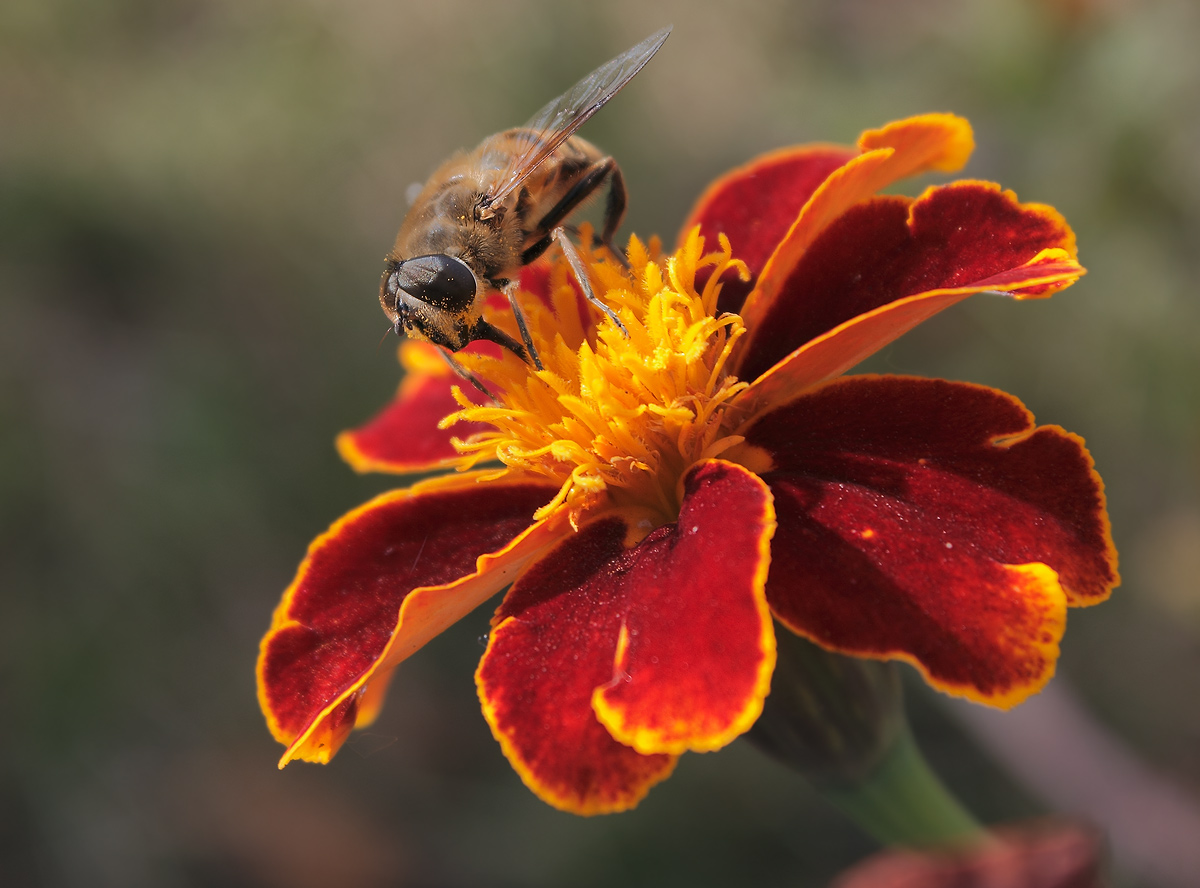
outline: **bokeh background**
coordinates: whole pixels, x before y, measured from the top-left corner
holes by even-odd
[[[860,131],[912,113],[952,109],[974,122],[979,147],[967,171],[1059,208],[1075,226],[1089,276],[1046,304],[978,297],[934,319],[873,359],[867,369],[977,381],[1016,393],[1039,417],[1084,435],[1106,481],[1125,583],[1106,605],[1071,614],[1054,699],[994,730],[912,682],[909,708],[931,762],[975,812],[996,823],[1072,807],[1106,824],[1116,810],[1159,837],[1158,847],[1114,835],[1118,886],[1200,885],[1180,846],[1200,798],[1200,13],[1195,0],[867,0],[788,2],[365,0],[6,0],[0,9],[0,883],[9,886],[820,886],[875,846],[803,783],[740,741],[716,755],[693,755],[632,814],[584,820],[536,801],[504,761],[479,712],[471,680],[489,613],[484,607],[400,669],[382,719],[327,766],[274,767],[279,752],[258,715],[252,673],[258,640],[308,541],[344,511],[391,485],[386,477],[357,477],[337,461],[331,438],[384,403],[398,382],[393,345],[375,300],[382,257],[405,210],[404,193],[452,150],[522,121],[585,73],[669,21],[676,30],[658,57],[583,133],[621,160],[632,196],[626,232],[673,234],[699,191],[717,173],[762,151],[805,140],[852,142]]]

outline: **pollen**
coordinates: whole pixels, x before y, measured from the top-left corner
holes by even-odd
[[[733,346],[745,331],[740,315],[716,312],[721,276],[730,269],[747,279],[746,265],[733,258],[728,241],[721,235],[719,250],[707,254],[697,228],[676,253],[664,257],[657,239],[647,245],[632,237],[628,250],[628,269],[591,245],[585,228],[582,251],[595,294],[621,318],[625,332],[582,299],[571,280],[569,266],[560,255],[552,262],[549,304],[531,294],[518,294],[545,369],[538,371],[507,352],[498,358],[460,353],[459,361],[495,394],[494,403],[476,406],[458,389],[455,394],[462,409],[442,420],[442,428],[464,420],[491,425],[492,429],[455,442],[461,471],[492,461],[501,463],[494,477],[517,473],[549,477],[560,484],[558,494],[534,516],[540,518],[566,508],[576,526],[584,515],[611,507],[637,511],[646,528],[676,520],[682,496],[682,479],[690,467],[741,443],[742,437],[729,434],[722,420],[732,398],[747,386],[727,371]],[[508,329],[513,320],[498,308],[488,320]],[[697,290],[697,272],[712,268],[704,284]]]

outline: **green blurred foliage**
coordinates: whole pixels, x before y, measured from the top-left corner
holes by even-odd
[[[471,678],[487,616],[478,612],[404,666],[380,722],[326,768],[296,765],[281,773],[255,701],[252,673],[258,638],[308,541],[340,513],[388,486],[388,479],[355,477],[335,459],[332,435],[366,417],[392,393],[398,373],[375,298],[381,259],[404,212],[404,192],[454,149],[522,120],[585,72],[669,21],[676,29],[663,52],[584,132],[620,159],[632,193],[627,232],[673,234],[709,178],[761,151],[798,141],[853,141],[859,131],[914,112],[951,109],[972,119],[980,146],[967,172],[1059,208],[1076,228],[1088,277],[1046,304],[978,298],[940,316],[874,358],[864,369],[972,380],[1014,392],[1044,421],[1084,435],[1106,480],[1126,583],[1105,606],[1072,614],[1061,669],[1110,728],[1178,784],[1200,793],[1200,301],[1194,293],[1200,270],[1200,9],[1190,0],[1035,0],[698,3],[664,0],[602,4],[281,0],[8,0],[0,9],[0,662],[6,723],[0,779],[0,882],[13,886],[394,885],[821,885],[872,845],[795,778],[739,742],[719,755],[693,756],[634,813],[584,821],[537,802],[506,764],[479,713]],[[913,714],[928,755],[970,806],[991,821],[1039,810],[918,689]]]

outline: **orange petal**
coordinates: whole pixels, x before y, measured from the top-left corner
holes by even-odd
[[[522,567],[565,532],[559,517],[532,524],[531,513],[553,496],[557,488],[538,481],[494,481],[482,485],[479,473],[435,479],[379,497],[343,517],[314,542],[274,616],[272,626],[261,645],[258,669],[259,699],[273,735],[288,747],[280,766],[293,758],[327,763],[355,724],[364,724],[377,714],[384,686],[394,666],[511,581]]]
[[[859,153],[855,148],[829,145],[801,145],[766,153],[720,177],[709,186],[697,202],[681,231],[679,243],[681,248],[688,234],[698,225],[710,248],[715,248],[720,234],[727,235],[736,257],[745,264],[751,277],[744,281],[736,275],[727,275],[723,281],[718,310],[738,313],[771,255],[795,221],[799,211],[830,174],[856,157]],[[697,279],[697,289],[702,290],[712,269],[703,269]]]
[[[335,441],[339,454],[357,472],[383,472],[400,474],[426,472],[453,465],[459,455],[450,441],[453,437],[464,438],[487,427],[472,423],[458,424],[448,429],[438,429],[438,423],[445,417],[461,408],[451,392],[456,385],[478,403],[482,403],[482,395],[459,377],[439,354],[437,346],[425,342],[407,341],[400,346],[400,360],[406,373],[394,400],[362,426],[342,432]]]
[[[763,591],[770,562],[770,541],[776,525],[770,493],[761,479],[741,466],[714,459],[691,470],[685,478],[685,494],[674,536],[662,538],[656,558],[644,558],[642,571],[633,570],[623,578],[631,585],[635,602],[623,621],[612,668],[614,679],[595,689],[591,701],[598,717],[615,739],[645,754],[660,752],[709,751],[721,748],[748,729],[757,718],[770,685],[775,659],[773,627]]]
[[[622,518],[611,516],[587,524],[526,571],[506,597],[496,615],[487,648],[475,676],[483,713],[505,756],[526,785],[543,801],[560,809],[582,815],[613,813],[633,808],[655,784],[670,776],[677,755],[644,755],[616,741],[595,716],[590,699],[595,687],[611,679],[623,597],[603,581],[613,560],[625,553],[624,544],[629,528]]]
[[[831,174],[800,210],[798,217],[767,263],[754,290],[746,300],[741,313],[751,334],[778,296],[779,289],[812,243],[835,220],[849,209],[897,180],[926,171],[956,171],[965,164],[974,147],[972,130],[966,119],[950,114],[926,114],[891,123],[879,130],[868,131],[860,137],[859,146],[864,153]]]
[[[858,205],[828,230],[790,274],[765,324],[759,328],[742,356],[742,372],[754,381],[736,402],[741,415],[751,417],[798,396],[809,387],[840,374],[928,318],[976,292],[1003,292],[1018,298],[1045,297],[1074,283],[1086,271],[1074,260],[1075,237],[1059,213],[1041,204],[1019,204],[1015,196],[990,183],[965,181],[927,190],[920,198],[880,197]]]
[[[769,494],[762,481],[740,466],[714,459],[689,472],[678,523],[659,527],[634,546],[626,548],[630,525],[619,515],[594,520],[525,572],[502,604],[476,680],[485,715],[510,762],[534,792],[552,805],[578,813],[600,813],[628,809],[671,770],[677,753],[718,749],[748,729],[760,713],[775,662],[775,637],[763,592],[775,519]]]

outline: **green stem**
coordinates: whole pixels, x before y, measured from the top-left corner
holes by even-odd
[[[860,781],[820,786],[822,794],[880,842],[887,845],[972,844],[986,839],[988,833],[956,800],[932,771],[921,754],[908,728],[905,724],[889,750],[874,769]]]

